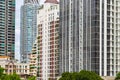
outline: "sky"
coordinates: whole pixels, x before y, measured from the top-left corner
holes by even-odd
[[[15,14],[16,18],[15,22],[16,20],[15,24],[16,22],[15,27],[16,25],[15,32],[15,58],[19,60],[20,58],[20,8],[23,4],[23,0],[16,0],[16,16]],[[40,3],[43,3],[44,1],[45,0],[40,0]]]

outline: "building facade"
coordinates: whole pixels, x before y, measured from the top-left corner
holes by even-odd
[[[83,7],[82,0],[60,0],[60,53],[59,57],[60,61],[59,60],[60,66],[60,70],[59,70],[61,74],[64,72],[77,72],[81,70],[82,69],[83,69],[83,41],[83,23],[82,25],[83,19],[82,17],[83,13]]]
[[[37,49],[37,43],[36,45],[37,41],[36,40],[32,48],[32,52],[33,53],[29,54],[29,58],[30,70],[30,75],[37,76],[37,64],[38,66],[37,61],[37,51],[36,53]]]
[[[38,69],[37,76],[39,79],[40,80],[56,80],[59,72],[58,71],[58,62],[59,46],[59,5],[57,0],[46,0],[44,4],[39,7],[37,19],[38,31],[37,40],[37,44],[38,60]]]
[[[115,76],[117,72],[119,72],[120,70],[119,65],[120,67],[120,63],[119,59],[120,59],[119,53],[120,54],[119,48],[120,44],[119,39],[120,15],[120,0],[60,0],[60,30],[62,36],[60,36],[61,38],[61,44],[60,65],[60,73],[68,71],[71,72],[77,72],[81,70],[82,69],[87,70],[94,71],[100,75],[101,76]]]
[[[28,55],[29,54],[32,52],[32,47],[35,41],[37,33],[37,11],[39,4],[38,0],[24,0],[24,4],[21,8],[21,21],[20,36],[20,58],[21,62],[28,62],[29,59],[27,58],[29,58]]]
[[[29,69],[29,64],[27,63],[17,63],[16,61],[10,60],[10,57],[6,56],[0,56],[0,66],[6,70],[4,72],[7,74],[13,74],[14,72],[19,75],[29,75],[30,67]]]
[[[14,58],[15,43],[15,0],[1,0],[0,3],[0,55],[5,56],[6,55],[7,56],[11,55],[11,59],[12,57],[14,60],[15,56]]]

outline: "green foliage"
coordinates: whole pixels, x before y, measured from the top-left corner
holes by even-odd
[[[5,75],[4,74],[4,70],[1,66],[0,69],[0,80],[3,80]]]
[[[4,68],[0,67],[0,75],[2,75],[4,71]]]
[[[31,76],[27,79],[30,80],[36,80],[36,77],[35,76]]]
[[[96,72],[82,70],[81,72],[80,70],[79,77],[80,75],[80,80],[103,80],[100,76],[95,73]]]
[[[115,80],[120,80],[120,72],[118,74],[117,72],[117,76],[116,74]]]
[[[75,72],[71,73],[67,72],[63,73],[61,78],[58,80],[103,80],[100,76],[95,73],[96,72],[81,70],[83,71],[77,72],[79,73]]]
[[[10,80],[8,75],[6,74],[4,74],[0,80]]]
[[[1,66],[0,69],[0,80],[21,80],[19,75],[15,74],[17,73],[9,74],[11,75],[4,74],[4,70]]]
[[[5,74],[4,73],[4,78],[3,76],[1,80],[21,80],[19,75],[18,75],[15,73],[9,75]]]
[[[21,80],[19,75],[15,74],[17,73],[12,73],[14,74],[9,75],[10,80]]]

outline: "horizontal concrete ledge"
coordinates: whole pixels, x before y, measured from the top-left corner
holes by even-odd
[[[113,76],[103,76],[101,77],[105,80],[115,80],[115,77]]]

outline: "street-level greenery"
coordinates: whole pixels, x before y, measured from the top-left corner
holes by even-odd
[[[30,80],[36,80],[36,77],[35,76],[31,76],[27,79]]]
[[[120,80],[120,72],[118,74],[117,72],[117,76],[116,74],[115,80]]]
[[[67,72],[63,73],[62,76],[59,80],[103,80],[101,77],[94,72],[90,71],[81,70],[80,72],[75,72],[71,73]]]
[[[21,80],[19,75],[18,75],[15,73],[11,74],[7,75],[9,74],[4,74],[4,68],[0,67],[0,80]]]

